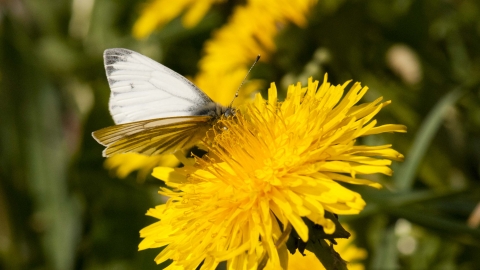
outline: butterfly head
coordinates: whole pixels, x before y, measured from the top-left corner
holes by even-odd
[[[220,112],[216,114],[218,115],[216,116],[223,116],[228,117],[235,116],[236,112],[236,109],[231,106],[226,107],[221,105],[217,104],[217,112]]]
[[[227,117],[236,115],[235,114],[235,110],[234,108],[230,106],[226,107],[221,105],[217,103],[211,103],[206,105],[199,108],[199,109],[194,112],[194,115],[207,115],[212,117],[213,118],[217,119],[223,116]]]
[[[223,107],[225,108],[225,112],[224,110],[223,115],[227,117],[234,116],[235,116],[236,112],[236,110],[232,107],[228,106],[230,107]]]

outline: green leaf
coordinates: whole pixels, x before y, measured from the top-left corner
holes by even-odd
[[[393,178],[399,190],[403,191],[411,189],[420,163],[426,153],[434,136],[437,132],[443,120],[443,118],[448,108],[457,102],[457,101],[465,92],[458,88],[453,90],[441,99],[430,112],[422,124],[407,156],[406,157],[405,162],[398,171],[400,172]]]
[[[347,270],[346,263],[334,249],[332,244],[329,245],[325,240],[321,240],[317,241],[308,241],[306,248],[310,251],[315,254],[315,255],[320,261],[326,269],[339,270]]]
[[[416,207],[410,207],[407,206],[403,207],[394,207],[386,209],[390,214],[395,216],[404,218],[412,222],[431,229],[437,230],[448,233],[449,235],[456,236],[460,237],[464,242],[473,244],[480,242],[480,229],[476,228],[472,228],[468,226],[463,222],[455,221],[446,217],[441,216],[434,214],[430,212],[422,211],[422,208]]]
[[[397,263],[398,259],[398,251],[396,246],[397,240],[394,230],[392,226],[383,232],[380,243],[376,243],[374,251],[371,260],[372,260],[371,269],[400,269]]]
[[[286,243],[286,246],[288,250],[291,254],[294,254],[299,247],[299,243],[303,242],[301,241],[300,241],[298,236],[295,231],[296,230],[292,230],[292,231],[289,238]],[[306,247],[303,247],[303,251],[304,249]]]

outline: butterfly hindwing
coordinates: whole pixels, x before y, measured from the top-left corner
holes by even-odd
[[[139,53],[126,49],[115,48],[105,50],[104,55],[104,62],[111,93],[109,105],[110,112],[116,124],[120,124],[151,119],[179,116],[187,116],[198,115],[199,108],[210,107],[215,103],[205,94],[191,82],[179,74],[149,58]]]
[[[172,153],[178,150],[192,146],[199,141],[204,138],[207,131],[212,125],[212,117],[208,116],[187,116],[185,117],[175,117],[145,120],[113,126],[101,129],[92,133],[93,137],[101,144],[107,147],[102,154],[107,157],[116,154],[121,153],[134,152],[147,155],[165,154]]]

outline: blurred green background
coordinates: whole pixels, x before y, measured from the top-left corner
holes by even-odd
[[[185,29],[178,18],[143,41],[132,38],[132,25],[139,16],[144,0],[2,0],[0,6],[0,269],[158,269],[153,260],[158,250],[137,251],[140,229],[155,221],[143,214],[161,201],[156,193],[161,182],[149,176],[144,183],[138,182],[135,173],[124,179],[114,178],[103,166],[102,147],[92,139],[90,132],[113,124],[107,109],[109,91],[101,55],[106,48],[123,47],[142,52],[182,74],[192,76],[196,73],[204,42],[227,21],[235,5],[242,5],[242,0],[214,5],[197,27]],[[364,263],[367,269],[480,269],[480,82],[480,2],[473,0],[367,0],[345,1],[321,0],[310,12],[307,26],[303,28],[287,24],[276,38],[277,50],[266,63],[259,63],[250,77],[265,80],[264,94],[269,82],[276,82],[282,92],[289,83],[304,82],[309,75],[321,81],[326,71],[331,82],[337,84],[353,79],[371,87],[366,99],[373,99],[381,95],[393,101],[378,117],[379,122],[408,125],[408,134],[389,134],[365,139],[362,143],[371,144],[390,143],[407,157],[405,163],[393,163],[394,177],[378,179],[386,186],[381,191],[363,187],[350,187],[361,193],[368,205],[360,215],[340,218],[356,231],[357,245],[366,249],[370,255]]]

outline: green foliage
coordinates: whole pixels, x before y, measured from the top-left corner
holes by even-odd
[[[144,53],[185,75],[194,75],[204,42],[225,22],[231,12],[230,4],[215,6],[196,28],[185,30],[178,18],[146,40],[139,41],[132,38],[131,29],[144,1],[108,0],[97,1],[27,0],[2,2],[0,26],[0,269],[158,269],[153,260],[159,250],[136,251],[140,239],[137,231],[153,222],[143,214],[160,202],[156,192],[161,182],[150,178],[143,184],[136,183],[134,176],[122,180],[111,177],[103,167],[102,148],[91,137],[91,131],[113,124],[107,109],[109,93],[102,60],[103,49],[114,47],[125,47]],[[306,28],[287,25],[276,39],[277,49],[270,62],[260,64],[253,72],[253,77],[281,83],[280,89],[299,80],[304,84],[310,75],[320,80],[327,71],[331,82],[339,83],[352,79],[370,87],[366,100],[372,100],[380,95],[394,102],[379,114],[379,123],[400,123],[408,126],[408,133],[373,137],[362,141],[367,144],[393,143],[394,148],[406,155],[405,164],[394,163],[395,178],[378,177],[385,186],[383,190],[361,187],[348,187],[359,191],[367,202],[367,207],[359,216],[339,217],[357,232],[357,245],[366,249],[369,255],[365,263],[366,269],[476,269],[480,262],[480,228],[466,223],[480,200],[480,4],[475,0],[453,1],[371,0],[345,1],[322,1],[312,10]],[[394,68],[388,54],[413,52],[421,71],[420,79],[414,81]],[[331,249],[325,240],[312,242],[312,249]]]
[[[343,261],[339,254],[334,250],[333,244],[329,244],[324,240],[320,240],[316,241],[312,241],[307,244],[307,248],[314,253],[321,262],[323,266],[327,269],[338,270],[347,270],[347,266],[345,261]]]

